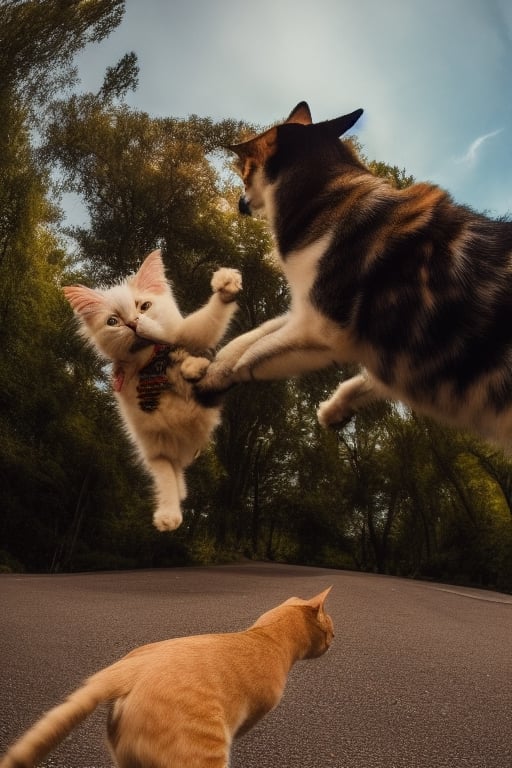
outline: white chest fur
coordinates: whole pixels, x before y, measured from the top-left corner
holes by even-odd
[[[340,343],[345,347],[346,342],[340,328],[333,322],[319,312],[311,301],[310,294],[318,273],[318,267],[319,261],[329,246],[333,234],[329,232],[327,234],[299,251],[291,252],[282,263],[282,268],[289,285],[291,293],[290,324],[301,326],[306,337],[315,338],[332,347],[333,352]],[[343,340],[339,339],[342,334]]]

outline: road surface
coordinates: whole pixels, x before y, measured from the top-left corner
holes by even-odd
[[[66,575],[0,575],[0,752],[44,711],[79,684],[83,678],[141,644],[178,635],[243,629],[265,610],[293,595],[308,598],[333,584],[327,605],[335,623],[336,637],[330,652],[320,659],[301,662],[293,668],[281,705],[234,746],[231,768],[461,768],[512,768],[512,596],[395,578],[322,569],[265,564],[244,564],[223,567]],[[112,764],[104,742],[105,711],[101,708],[74,732],[43,764],[49,768],[109,768]]]

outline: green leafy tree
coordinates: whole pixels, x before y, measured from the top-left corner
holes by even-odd
[[[66,0],[3,0],[0,9],[0,92],[10,91],[25,108],[31,109],[34,116],[51,101],[54,93],[75,83],[77,78],[76,69],[73,65],[73,58],[86,44],[100,41],[109,35],[120,23],[124,12],[125,0]]]
[[[241,333],[284,309],[288,293],[281,276],[269,255],[271,241],[259,222],[238,217],[235,201],[236,191],[208,160],[217,147],[233,142],[240,135],[241,125],[228,120],[218,123],[193,117],[188,120],[158,119],[104,102],[91,94],[58,104],[48,134],[47,157],[60,164],[67,189],[81,194],[88,208],[90,224],[72,231],[79,245],[81,268],[92,282],[118,279],[134,269],[141,256],[157,245],[162,245],[177,299],[184,312],[194,309],[208,297],[210,273],[221,264],[241,267],[246,285],[240,300],[240,311],[233,324],[232,333]],[[206,534],[226,547],[240,547],[247,538],[246,514],[258,441],[263,435],[279,433],[278,421],[284,424],[286,409],[278,407],[286,396],[286,384],[271,385],[272,397],[268,397],[269,387],[254,388],[254,397],[240,389],[227,397],[222,427],[218,430],[216,462],[200,462],[194,470],[187,506],[191,513],[189,530],[198,536]],[[202,490],[208,485],[209,495]]]
[[[286,310],[289,299],[287,286],[274,260],[269,233],[261,222],[236,214],[239,188],[222,147],[242,139],[254,128],[233,120],[157,118],[126,108],[123,95],[137,84],[137,57],[130,52],[108,69],[98,94],[70,93],[77,80],[72,57],[87,43],[103,39],[121,20],[125,4],[119,0],[79,2],[5,0],[0,7],[0,316],[3,331],[0,376],[0,506],[0,566],[56,571],[84,568],[153,566],[219,559],[237,552],[249,556],[470,582],[512,589],[512,475],[510,461],[473,439],[442,428],[393,404],[376,405],[338,432],[319,429],[315,409],[341,379],[354,373],[350,366],[289,381],[244,384],[228,392],[216,440],[190,470],[185,522],[178,532],[162,535],[151,527],[151,487],[121,429],[102,364],[80,343],[59,286],[77,280],[91,284],[116,280],[135,270],[144,254],[161,246],[180,307],[189,313],[208,298],[211,271],[224,264],[242,269],[245,285],[231,333],[239,334]],[[62,190],[80,195],[90,220],[63,233],[51,180],[59,176]],[[401,189],[414,181],[404,170],[366,159],[371,169]],[[72,258],[62,234],[75,238],[77,251]],[[34,129],[39,133],[37,152],[33,145]]]
[[[0,367],[0,470],[2,476],[0,534],[2,558],[15,566],[49,571],[71,566],[80,544],[85,508],[94,520],[93,490],[100,509],[105,506],[108,485],[91,471],[91,458],[100,452],[95,466],[107,468],[111,463],[97,438],[91,441],[89,423],[105,424],[101,392],[95,384],[77,383],[68,361],[75,349],[69,327],[69,313],[58,288],[68,263],[58,232],[58,211],[50,202],[50,180],[32,145],[34,121],[54,89],[74,83],[73,56],[86,42],[102,39],[120,20],[124,4],[113,0],[106,2],[4,2],[0,9],[0,315],[3,324],[2,363]],[[75,410],[78,394],[83,396],[82,408]],[[110,75],[110,88],[114,88],[115,74]],[[87,413],[90,418],[86,424],[81,415]]]
[[[185,120],[155,118],[103,100],[95,94],[85,94],[56,104],[47,135],[45,157],[59,166],[64,178],[63,189],[79,194],[85,203],[90,219],[88,226],[76,227],[69,233],[76,239],[88,273],[94,282],[118,279],[135,269],[142,256],[158,245],[164,246],[180,303],[193,302],[198,292],[203,299],[206,286],[198,291],[197,282],[205,283],[206,274],[221,261],[229,260],[234,248],[227,219],[234,219],[233,213],[228,216],[219,193],[218,175],[207,156],[215,145],[228,143],[234,139],[238,126],[232,120],[217,124],[197,118]]]

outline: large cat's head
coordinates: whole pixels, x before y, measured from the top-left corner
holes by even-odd
[[[149,254],[137,272],[120,283],[109,288],[91,289],[81,285],[63,287],[64,293],[79,320],[81,333],[102,355],[112,361],[127,361],[143,348],[153,343],[137,334],[137,321],[140,316],[145,314],[156,319],[163,314],[173,313],[180,317],[170,286],[166,279],[164,266],[160,251],[156,250]]]
[[[255,215],[271,219],[272,207],[272,187],[288,172],[298,170],[307,166],[312,172],[319,172],[323,164],[328,165],[345,154],[348,162],[357,162],[354,153],[340,143],[339,138],[351,128],[364,111],[360,109],[341,117],[318,123],[313,123],[309,107],[306,102],[300,102],[282,124],[275,126],[245,142],[228,147],[238,155],[238,170],[245,185],[245,194],[240,198],[239,209],[242,214]],[[293,189],[297,186],[293,178],[287,178],[287,189]]]

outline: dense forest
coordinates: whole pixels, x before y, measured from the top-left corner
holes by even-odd
[[[0,414],[0,570],[49,572],[212,563],[242,557],[367,570],[482,585],[512,591],[512,465],[502,454],[464,434],[449,431],[394,404],[379,404],[339,431],[323,431],[316,421],[316,406],[349,370],[331,371],[285,382],[243,384],[229,392],[216,440],[188,472],[189,491],[182,528],[170,534],[153,529],[151,487],[120,427],[105,367],[80,340],[61,288],[68,283],[108,284],[135,270],[148,251],[161,246],[177,299],[185,312],[195,309],[208,297],[210,273],[220,265],[240,268],[245,287],[232,335],[242,332],[287,308],[287,288],[271,256],[271,241],[263,223],[237,215],[238,182],[221,147],[244,138],[256,127],[231,119],[216,122],[206,117],[159,118],[127,108],[125,94],[137,87],[138,63],[132,52],[107,69],[99,93],[82,93],[73,61],[83,46],[106,38],[123,20],[124,0],[38,1],[3,0],[0,6],[0,317],[1,321]],[[77,195],[88,214],[84,225],[66,229],[60,206],[64,192]],[[412,182],[405,172],[371,160],[372,169],[400,187]]]

